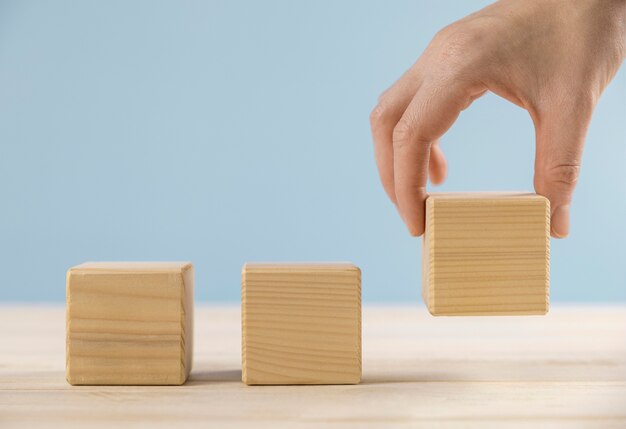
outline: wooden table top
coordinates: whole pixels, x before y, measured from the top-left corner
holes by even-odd
[[[219,428],[242,427],[292,428],[347,427],[511,427],[626,427],[626,306],[554,306],[548,316],[433,318],[421,307],[363,307],[363,383],[352,386],[246,386],[241,383],[240,308],[196,306],[194,368],[186,385],[173,387],[72,387],[65,382],[65,310],[63,306],[5,306],[0,307],[0,427],[107,427],[123,423],[125,427],[207,427],[208,422]]]

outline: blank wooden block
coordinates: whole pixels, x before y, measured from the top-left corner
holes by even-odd
[[[71,385],[179,385],[185,382],[190,372],[192,361],[193,301],[193,268],[190,263],[168,262],[140,263],[104,262],[100,263],[87,263],[71,268],[67,274],[66,378]]]
[[[247,385],[302,384],[358,384],[361,377],[361,276],[359,268],[351,264],[245,264],[242,274],[242,379]]]
[[[430,195],[426,202],[426,227],[423,242],[423,268],[422,291],[424,301],[432,315],[526,315],[547,313],[549,305],[549,253],[550,211],[549,201],[544,197],[529,193],[443,193]]]

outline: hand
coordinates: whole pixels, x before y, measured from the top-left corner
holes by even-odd
[[[488,90],[527,110],[532,118],[536,132],[536,152],[534,185],[536,192],[548,198],[551,204],[551,235],[560,238],[569,234],[569,213],[572,194],[578,178],[585,136],[593,111],[602,92],[614,76],[624,59],[626,38],[626,0],[502,0],[441,30],[414,65],[390,88],[381,95],[378,106],[371,113],[371,124],[375,145],[375,155],[382,183],[389,197],[394,203],[412,235],[419,236],[424,230],[426,187],[428,176],[435,185],[444,181],[447,171],[446,160],[439,146],[439,139],[453,124],[462,110]]]

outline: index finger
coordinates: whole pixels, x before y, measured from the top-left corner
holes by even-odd
[[[439,83],[426,83],[421,86],[405,112],[395,128],[393,134],[394,189],[399,211],[411,235],[418,236],[422,235],[424,231],[426,190],[431,145],[447,131],[458,117],[461,111],[471,103],[472,99],[470,94],[461,82],[441,82]]]

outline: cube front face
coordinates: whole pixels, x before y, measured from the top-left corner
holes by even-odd
[[[68,270],[67,279],[66,375],[68,383],[74,385],[179,385],[184,383],[191,369],[193,322],[193,267],[188,263],[86,263]]]
[[[550,211],[549,202],[546,198],[533,194],[510,193],[496,194],[434,194],[428,197],[426,205],[426,226],[423,244],[423,297],[432,315],[507,315],[546,314],[549,306],[549,261]]]
[[[350,264],[245,264],[242,274],[242,379],[247,385],[326,384],[358,384],[361,378],[361,277],[359,268]]]

